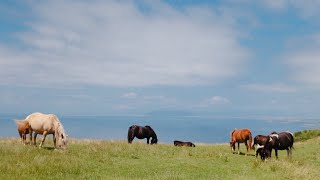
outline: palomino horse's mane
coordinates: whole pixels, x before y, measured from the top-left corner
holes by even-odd
[[[51,115],[51,119],[53,119],[57,124],[57,126],[55,128],[56,131],[55,136],[57,137],[62,134],[64,136],[65,136],[65,132],[63,126],[57,116],[53,114],[49,114],[50,117]]]

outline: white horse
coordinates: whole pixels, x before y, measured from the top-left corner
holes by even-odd
[[[32,144],[32,134],[34,131],[34,139],[33,144],[36,145],[36,140],[37,134],[41,134],[43,135],[42,140],[39,146],[41,148],[43,144],[48,133],[49,134],[53,134],[54,147],[57,148],[56,144],[56,140],[58,140],[58,147],[63,149],[66,148],[67,142],[67,136],[61,123],[55,114],[47,114],[37,113],[39,112],[31,114],[30,115],[26,117],[25,122],[27,122],[29,126],[30,140],[30,144]]]

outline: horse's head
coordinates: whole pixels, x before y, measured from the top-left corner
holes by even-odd
[[[158,140],[157,138],[152,138],[151,140],[151,144],[157,144]]]
[[[235,142],[231,141],[230,142],[231,151],[235,151]]]

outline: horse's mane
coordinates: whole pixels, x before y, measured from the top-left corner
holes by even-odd
[[[231,137],[232,137],[234,133],[237,129],[235,128],[231,133]]]
[[[51,117],[50,118],[56,122],[56,128],[55,126],[56,130],[56,134],[55,132],[56,137],[62,134],[64,136],[65,136],[65,132],[63,126],[57,116],[53,114],[50,114]]]
[[[152,126],[146,125],[145,127],[153,131],[155,131],[150,127]]]
[[[156,138],[157,140],[157,136],[153,129],[152,130],[151,126],[147,125],[145,127],[151,131],[153,135],[152,134],[153,138]]]

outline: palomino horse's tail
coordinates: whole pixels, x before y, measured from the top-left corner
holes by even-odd
[[[23,119],[21,120],[14,120],[17,125],[20,126],[27,126],[29,122],[27,119]]]

